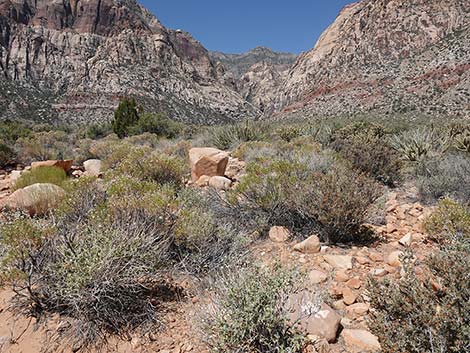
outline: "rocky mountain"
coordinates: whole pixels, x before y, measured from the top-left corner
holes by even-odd
[[[252,66],[263,63],[277,67],[281,70],[288,68],[294,63],[297,57],[296,54],[280,52],[276,52],[269,48],[259,46],[245,53],[239,54],[230,54],[214,51],[210,52],[210,57],[216,62],[220,62],[226,67],[227,71],[233,75],[237,80],[245,74],[250,71]]]
[[[247,119],[258,115],[258,111],[225,82],[223,68],[212,61],[207,50],[186,32],[166,29],[157,19],[134,0],[0,0],[0,118],[20,117],[41,120],[51,117],[74,122],[86,122],[109,119],[120,98],[131,95],[137,98],[138,102],[150,110],[167,112],[171,117],[185,121],[210,123],[220,121]]]
[[[219,52],[210,52],[210,55],[214,62],[220,63],[224,68],[226,72],[226,82],[231,82],[237,91],[241,94],[243,98],[256,107],[262,112],[269,111],[275,102],[276,94],[278,94],[278,89],[284,80],[290,68],[294,63],[297,57],[295,54],[288,53],[276,52],[268,48],[262,47],[258,47],[242,54],[226,54]]]
[[[342,114],[349,115],[368,113],[388,114],[409,112],[413,113],[469,116],[470,74],[470,2],[458,0],[364,0],[345,7],[336,20],[323,34],[313,49],[302,55],[288,73],[278,92],[272,109],[282,116],[289,115],[319,115],[326,116]]]

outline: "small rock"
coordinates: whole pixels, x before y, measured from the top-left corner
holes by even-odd
[[[379,253],[375,252],[371,252],[369,255],[370,260],[374,262],[379,262],[383,261],[383,255]]]
[[[312,254],[320,252],[321,246],[319,238],[315,235],[313,235],[308,238],[300,243],[299,243],[294,246],[294,250],[297,251],[308,254]]]
[[[308,276],[311,283],[314,284],[318,284],[322,283],[326,281],[328,277],[327,274],[321,271],[317,270],[311,270]]]
[[[362,256],[358,256],[357,258],[356,256],[356,261],[360,264],[362,265],[370,263],[370,260],[367,258]]]
[[[206,175],[204,175],[200,177],[195,183],[198,187],[205,187],[209,186],[209,180],[212,178]]]
[[[362,286],[362,284],[359,278],[355,277],[346,282],[346,284],[349,288],[358,289]]]
[[[406,235],[402,237],[399,241],[399,245],[400,244],[407,247],[411,245],[413,240],[413,237],[411,233],[407,233]]]
[[[241,175],[246,167],[246,163],[236,158],[229,157],[229,158],[225,173],[225,176],[233,180],[238,180],[240,175]]]
[[[358,315],[360,316],[364,315],[369,311],[370,307],[370,305],[366,303],[356,303],[349,306],[348,306],[346,310],[350,313],[354,314],[354,316]]]
[[[388,272],[384,269],[377,268],[379,269],[372,269],[370,272],[370,274],[374,276],[381,277],[385,276],[387,273]]]
[[[367,330],[349,329],[344,329],[342,332],[342,336],[347,346],[350,350],[350,352],[373,352],[380,351],[381,347],[379,343],[378,338]]]
[[[338,282],[344,282],[348,281],[350,277],[348,273],[347,274],[347,270],[343,269],[342,270],[338,270],[336,271],[335,280]]]
[[[210,178],[209,182],[209,186],[214,188],[217,190],[221,191],[225,191],[229,190],[232,184],[231,180],[225,177],[221,176],[214,176]]]
[[[277,243],[286,242],[291,236],[291,235],[288,229],[284,227],[277,226],[270,228],[269,234],[269,238],[274,242],[279,242]]]
[[[401,265],[400,256],[402,256],[403,252],[401,251],[395,251],[391,253],[387,256],[387,258],[386,263],[391,266],[394,267],[400,267]]]
[[[357,295],[348,287],[346,287],[342,290],[343,300],[346,305],[350,305],[354,303],[356,301],[357,297]]]
[[[352,257],[348,255],[324,255],[324,260],[332,266],[337,269],[352,269]]]

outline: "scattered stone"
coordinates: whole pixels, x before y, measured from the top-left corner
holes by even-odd
[[[325,261],[332,266],[337,269],[352,269],[352,257],[348,255],[325,255],[323,256]]]
[[[370,260],[368,258],[361,256],[359,256],[355,258],[358,263],[362,265],[370,263]]]
[[[374,276],[381,277],[385,276],[387,273],[388,272],[384,269],[376,268],[378,269],[372,269],[370,272],[370,274]]]
[[[289,317],[291,322],[295,323],[298,328],[309,335],[314,335],[325,339],[329,342],[333,342],[336,340],[341,318],[336,311],[324,303],[320,307],[315,303],[305,299],[305,292],[302,292],[289,298]]]
[[[370,252],[369,257],[371,261],[376,262],[382,262],[383,260],[383,255],[379,253],[375,252]]]
[[[407,233],[406,235],[402,237],[399,241],[399,244],[407,247],[411,245],[413,241],[413,237],[411,233]]]
[[[346,284],[349,288],[358,289],[362,286],[362,283],[359,278],[355,277],[346,282]]]
[[[349,329],[344,329],[341,334],[347,346],[350,350],[350,352],[358,352],[356,353],[365,352],[373,352],[380,351],[381,347],[379,343],[378,338],[367,330]]]
[[[222,151],[215,148],[191,148],[189,151],[189,156],[191,168],[192,181],[197,181],[202,175],[213,176],[224,176],[229,159],[228,153]]]
[[[65,196],[65,191],[61,188],[53,184],[45,184],[34,184],[18,190],[2,201],[0,208],[5,207],[13,209],[18,209],[27,212],[31,215],[42,215],[55,208]]]
[[[46,161],[33,162],[31,165],[31,169],[35,170],[34,169],[42,167],[55,167],[63,169],[66,173],[69,173],[73,165],[73,160],[48,160]]]
[[[328,277],[327,274],[321,271],[317,270],[311,270],[308,276],[311,283],[314,284],[318,284],[322,283],[326,281]]]
[[[394,267],[400,267],[401,265],[400,256],[402,256],[403,252],[401,251],[395,251],[391,253],[387,256],[387,258],[386,263],[391,266]]]
[[[369,310],[370,309],[370,305],[366,303],[356,303],[347,307],[346,310],[354,316],[361,316],[366,314]]]
[[[311,236],[300,243],[299,243],[294,246],[294,250],[297,251],[308,254],[312,254],[320,252],[321,248],[320,240],[319,239],[316,235]]]
[[[246,167],[246,163],[236,158],[229,157],[229,158],[225,173],[225,176],[233,180],[239,180],[240,175],[242,175]]]
[[[92,176],[99,177],[102,175],[102,161],[97,159],[92,159],[85,161],[83,164],[85,171],[84,175],[88,176]]]
[[[225,177],[221,176],[214,176],[209,179],[209,186],[214,188],[217,190],[221,191],[225,191],[229,190],[232,184],[231,180]]]
[[[22,171],[15,170],[13,171],[12,171],[10,175],[10,179],[13,183],[17,181],[21,176],[22,175]]]
[[[206,175],[204,175],[200,177],[195,183],[198,187],[205,187],[209,186],[209,180],[212,178]]]
[[[338,282],[344,282],[348,281],[350,277],[346,270],[345,269],[341,269],[336,271],[335,280]]]
[[[278,226],[275,226],[270,229],[269,234],[269,238],[274,242],[283,243],[281,242],[285,242],[292,236],[287,228]]]
[[[356,301],[357,297],[357,295],[348,287],[346,287],[342,289],[343,300],[346,305],[350,305],[354,303]]]

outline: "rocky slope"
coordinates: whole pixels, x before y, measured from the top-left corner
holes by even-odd
[[[323,34],[313,49],[301,56],[290,71],[278,94],[273,110],[282,112],[281,116],[314,114],[327,116],[341,114],[362,114],[372,112],[382,114],[404,113],[441,114],[469,116],[470,62],[469,28],[470,24],[470,2],[455,0],[364,0],[345,7],[336,20]]]
[[[258,111],[243,99],[233,88],[224,83],[224,73],[221,67],[213,63],[207,50],[187,33],[167,29],[152,15],[133,0],[68,0],[62,1],[0,0],[0,98],[1,118],[32,118],[39,120],[51,117],[74,122],[100,120],[110,118],[119,98],[129,95],[137,97],[138,101],[148,109],[169,112],[170,116],[180,120],[209,123],[216,121],[244,119],[256,116]]]
[[[210,55],[214,61],[222,64],[226,72],[226,81],[232,83],[235,88],[242,96],[247,101],[255,106],[262,112],[266,111],[270,112],[275,100],[278,89],[285,79],[290,68],[294,63],[297,57],[296,54],[276,52],[268,48],[262,47],[258,47],[242,54],[226,54],[219,52],[211,52]]]

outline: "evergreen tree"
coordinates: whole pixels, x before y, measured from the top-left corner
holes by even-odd
[[[133,126],[138,122],[139,118],[135,100],[134,98],[124,98],[120,103],[114,114],[114,119],[112,123],[113,132],[117,134],[121,138],[128,136],[129,128]]]

